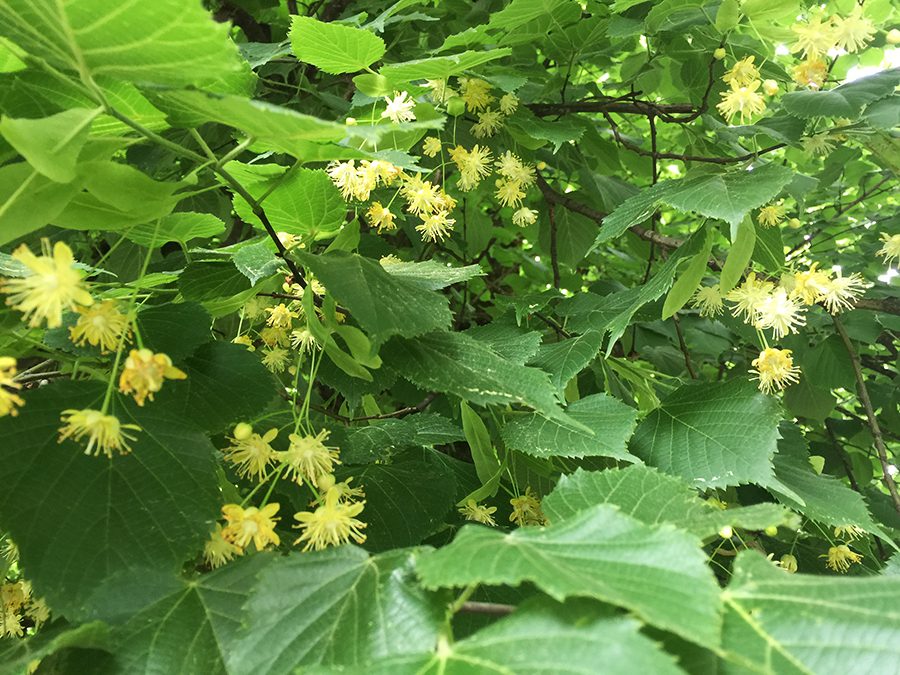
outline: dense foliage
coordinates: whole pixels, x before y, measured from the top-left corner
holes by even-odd
[[[797,0],[372,0],[367,2],[274,0],[0,0],[0,483],[0,673],[275,673],[331,671],[381,673],[889,673],[900,672],[900,501],[895,481],[900,438],[898,402],[900,97],[900,14],[891,0],[804,2]]]

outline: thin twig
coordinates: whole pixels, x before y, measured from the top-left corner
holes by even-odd
[[[504,616],[510,614],[516,610],[516,606],[506,604],[471,601],[466,601],[461,604],[458,611],[464,612],[485,614],[497,616]]]
[[[551,265],[553,280],[553,287],[558,290],[560,287],[560,277],[558,255],[557,239],[558,231],[556,217],[555,204],[551,201],[548,209],[550,228],[550,247]]]
[[[849,354],[857,383],[859,397],[865,411],[869,427],[872,433],[876,449],[883,471],[883,481],[891,496],[895,508],[900,514],[900,495],[890,470],[890,463],[880,427],[871,402],[862,371],[859,356],[842,322],[837,316],[832,316],[833,323]]]
[[[685,341],[677,312],[673,316],[674,324],[680,348],[684,357],[685,365],[691,379],[697,379],[697,375],[693,367],[688,348]]]
[[[389,413],[351,418],[318,406],[310,406],[315,410],[327,416],[347,424],[356,422],[400,418],[412,414],[424,411],[437,397],[437,393],[429,393],[424,399],[414,406],[409,406]]]

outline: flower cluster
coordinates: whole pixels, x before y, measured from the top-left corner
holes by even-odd
[[[766,103],[764,97],[758,91],[762,86],[764,92],[771,96],[778,92],[777,82],[767,80],[765,86],[760,79],[760,72],[754,64],[755,57],[751,55],[736,62],[721,78],[730,88],[721,93],[722,101],[716,105],[718,109],[724,117],[730,121],[737,114],[742,125],[766,110]]]
[[[14,416],[18,414],[17,406],[23,405],[24,401],[16,392],[21,389],[21,385],[15,379],[17,372],[17,360],[11,357],[5,356],[0,358],[0,417],[9,415]]]
[[[24,636],[23,622],[27,620],[37,628],[49,619],[50,611],[44,600],[33,595],[31,585],[25,578],[17,580],[0,584],[0,637],[20,637]]]
[[[547,521],[542,511],[540,500],[534,494],[530,486],[528,486],[522,495],[510,499],[510,503],[512,511],[509,517],[510,521],[515,523],[519,526],[540,525],[545,525]]]
[[[797,39],[791,47],[792,52],[801,54],[803,61],[794,68],[792,74],[794,81],[800,86],[818,89],[822,87],[829,70],[824,58],[835,49],[850,53],[861,51],[874,36],[876,31],[873,22],[863,16],[863,7],[857,4],[847,17],[833,16],[826,18],[819,12],[811,13],[806,21],[795,23],[791,28]]]
[[[119,378],[119,390],[126,395],[133,394],[136,404],[143,407],[147,399],[152,401],[155,394],[161,390],[165,380],[186,379],[187,374],[174,366],[170,358],[165,353],[155,353],[148,349],[142,348],[130,352]]]
[[[318,507],[313,511],[303,511],[294,514],[294,519],[299,523],[294,527],[303,531],[294,543],[295,545],[304,544],[303,550],[321,550],[331,546],[338,546],[346,543],[351,539],[357,543],[363,543],[367,538],[362,531],[367,525],[356,517],[364,510],[365,500],[355,501],[351,492],[336,484],[325,491],[324,499],[318,500]],[[345,484],[344,488],[350,488]]]

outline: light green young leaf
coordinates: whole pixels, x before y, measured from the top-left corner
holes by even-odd
[[[652,673],[656,675],[677,675],[682,672],[672,658],[639,631],[640,624],[631,618],[611,616],[603,606],[586,600],[571,600],[565,603],[556,603],[546,598],[537,598],[519,606],[513,615],[496,622],[465,639],[452,644],[440,643],[439,652],[395,657],[346,669],[350,673],[365,675],[394,675],[398,673],[416,673],[420,675],[470,675],[474,672],[514,673],[524,675],[546,675],[550,673],[595,673],[600,663],[606,672],[633,673]]]
[[[409,337],[448,327],[451,318],[447,299],[439,294],[425,290],[410,281],[390,275],[377,262],[356,254],[337,253],[326,255],[315,255],[295,250],[291,255],[312,271],[316,278],[322,282],[340,305],[347,308],[352,316],[374,341],[381,342],[394,335]]]
[[[601,393],[588,396],[570,404],[565,411],[568,416],[585,426],[581,429],[573,428],[561,421],[533,413],[509,416],[501,431],[504,442],[511,448],[535,457],[609,457],[628,462],[639,461],[636,457],[628,453],[626,445],[635,428],[637,411],[614,398]]]
[[[383,65],[378,74],[383,77],[386,87],[394,88],[413,81],[424,80],[444,80],[488,62],[508,56],[512,52],[508,47],[482,51],[466,51],[459,54],[436,57]]]
[[[900,577],[839,578],[786,573],[773,565],[757,552],[747,550],[738,555],[729,587],[723,592],[725,611],[723,642],[726,659],[745,669],[759,672],[761,663],[766,665],[765,672],[798,674],[819,673],[837,673],[860,674],[892,671],[900,658]]]
[[[176,212],[163,217],[158,222],[140,224],[126,230],[122,233],[130,240],[147,247],[157,247],[166,242],[173,241],[185,244],[193,239],[209,237],[224,233],[225,224],[220,218],[208,213],[184,212]]]
[[[106,0],[65,0],[36,4],[30,0],[4,0],[0,5],[0,33],[30,53],[44,59],[57,68],[97,78],[108,77],[133,82],[145,82],[174,86],[192,86],[221,91],[245,90],[251,87],[254,79],[247,64],[242,60],[235,44],[229,37],[229,25],[215,22],[201,4],[179,0],[155,0],[151,3],[136,2],[123,5],[119,11],[111,12]]]
[[[365,68],[382,58],[386,50],[384,40],[367,30],[339,24],[323,22],[311,17],[293,16],[289,37],[293,51],[299,60],[309,63],[330,74],[356,72]]]
[[[732,243],[721,271],[719,280],[720,292],[723,295],[731,291],[740,279],[750,261],[753,254],[756,241],[756,227],[748,215],[736,228],[736,232],[733,236]]]
[[[687,304],[701,282],[706,271],[710,252],[712,247],[712,230],[707,228],[705,234],[704,242],[696,253],[688,260],[687,264],[672,286],[663,305],[662,314],[662,320],[668,319]]]
[[[415,262],[394,261],[388,258],[382,258],[379,262],[385,271],[393,276],[405,279],[428,290],[439,290],[456,283],[460,283],[485,274],[480,265],[469,265],[461,267],[454,267],[442,264],[434,260]]]
[[[631,451],[647,463],[673,475],[680,476],[693,486],[704,489],[752,483],[764,486],[778,485],[772,467],[772,459],[777,449],[778,429],[781,413],[777,400],[760,392],[750,381],[740,378],[720,383],[691,383],[678,388],[639,424],[632,439]]]
[[[255,284],[261,279],[274,275],[285,262],[275,255],[275,247],[271,239],[262,238],[255,242],[239,248],[232,257],[235,267],[248,278],[251,284]]]
[[[764,503],[722,510],[709,505],[683,480],[660,472],[652,467],[635,465],[624,468],[601,471],[586,471],[579,469],[573,474],[562,476],[553,491],[542,500],[542,509],[551,522],[562,520],[600,503],[607,503],[617,506],[624,513],[649,525],[670,523],[701,538],[713,536],[725,525],[760,531],[770,526],[796,525],[797,518],[782,506],[772,503]]]
[[[461,420],[463,427],[463,431],[470,448],[472,459],[475,465],[476,472],[483,485],[489,483],[499,470],[501,465],[487,428],[481,418],[463,399],[460,403]]]
[[[506,533],[479,525],[465,525],[450,545],[422,554],[415,566],[426,588],[459,587],[477,583],[489,585],[532,583],[558,601],[573,597],[589,597],[627,608],[643,620],[704,646],[714,647],[718,644],[720,627],[718,587],[696,537],[669,527],[651,527],[624,514],[609,505],[600,504],[547,527],[519,529]]]
[[[299,665],[352,665],[400,655],[420,653],[433,647],[444,616],[445,599],[442,595],[423,591],[415,583],[412,565],[413,555],[409,550],[398,550],[372,557],[360,548],[348,545],[319,552],[294,554],[277,559],[263,571],[246,608],[244,629],[230,648],[228,670],[233,675],[261,675],[287,672]]]
[[[65,184],[57,183],[42,175],[25,161],[0,167],[0,245],[6,244],[46,225],[54,219],[80,190],[81,186],[78,181]]]
[[[16,119],[5,116],[0,123],[0,135],[38,171],[57,183],[68,183],[75,180],[78,157],[86,141],[93,121],[101,110],[76,108],[40,119]]]

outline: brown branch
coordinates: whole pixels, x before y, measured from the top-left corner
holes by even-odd
[[[872,433],[878,457],[882,467],[883,475],[882,480],[889,492],[896,510],[900,514],[900,494],[889,470],[890,465],[880,426],[874,411],[862,371],[859,356],[843,324],[837,316],[832,316],[833,322],[838,334],[841,338],[850,357],[857,384],[859,398],[865,410],[868,424]]]
[[[459,611],[473,613],[477,613],[498,616],[504,616],[510,614],[516,610],[516,606],[505,604],[471,601],[466,601],[459,607]]]
[[[691,379],[697,379],[697,375],[693,367],[688,348],[685,341],[677,313],[673,315],[674,324],[680,348],[684,357],[685,365]]]
[[[366,421],[401,418],[411,414],[424,411],[437,397],[437,393],[429,393],[424,399],[414,406],[409,406],[389,413],[367,416],[351,418],[318,406],[310,406],[315,410],[327,416],[347,424],[355,422]]]
[[[614,98],[603,98],[595,101],[578,101],[566,103],[534,103],[527,106],[535,115],[540,117],[570,113],[610,113],[631,114],[665,116],[671,114],[692,114],[697,110],[692,104],[656,104],[648,101],[632,100],[626,100]]]
[[[897,315],[900,315],[900,299],[896,298],[882,298],[878,299],[872,298],[871,299],[864,298],[857,300],[855,306],[856,309],[863,309]]]

